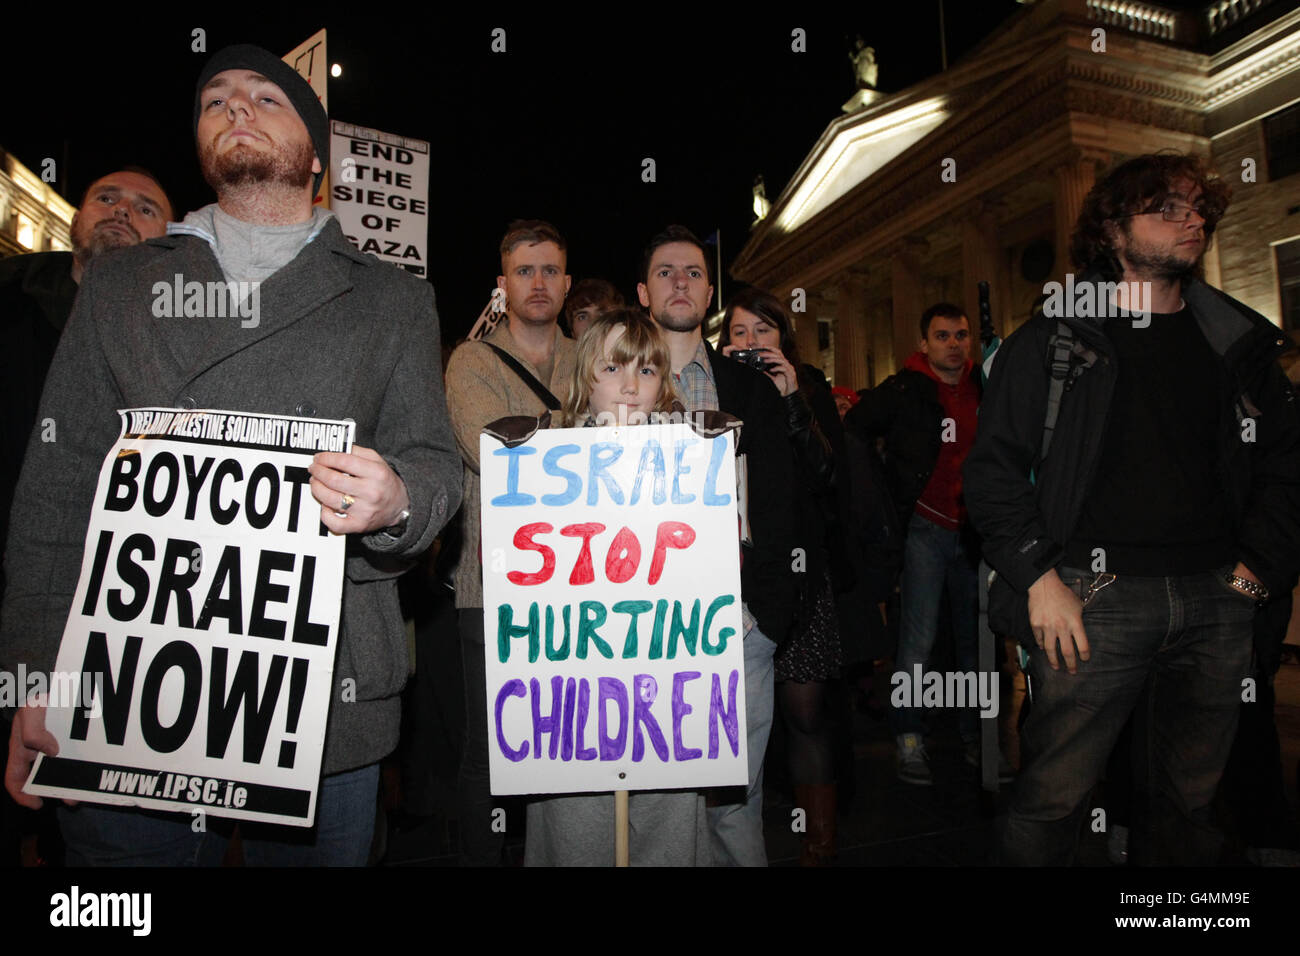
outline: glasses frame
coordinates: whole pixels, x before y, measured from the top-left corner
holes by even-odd
[[[1202,204],[1193,205],[1177,200],[1167,199],[1159,208],[1113,217],[1115,219],[1133,218],[1137,216],[1159,214],[1164,221],[1176,223],[1185,223],[1194,211],[1203,222],[1211,222],[1210,217],[1206,214],[1209,210]],[[1186,212],[1181,218],[1172,218],[1167,208],[1172,204],[1176,204],[1185,208]]]

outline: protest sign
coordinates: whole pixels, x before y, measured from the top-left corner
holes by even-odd
[[[362,252],[372,254],[419,276],[426,276],[428,208],[429,143],[334,120],[331,125],[332,208],[347,238]]]
[[[684,424],[543,430],[512,448],[485,433],[480,440],[484,622],[491,785],[493,794],[588,792],[744,785],[747,781],[738,535],[733,431],[708,440]]]
[[[93,701],[48,708],[45,725],[59,743],[58,757],[39,756],[25,789],[28,793],[90,801],[308,826],[313,824],[340,615],[346,539],[325,531],[306,471],[316,451],[351,451],[355,423],[234,412],[147,408],[121,411],[122,434],[104,460],[91,512],[80,578],[59,650],[56,670],[91,675]]]
[[[316,94],[327,114],[329,110],[327,77],[329,69],[327,54],[326,30],[322,29],[297,46],[282,58],[287,63],[306,80]],[[313,203],[326,209],[330,208],[330,170],[326,167],[320,188],[314,198]]]

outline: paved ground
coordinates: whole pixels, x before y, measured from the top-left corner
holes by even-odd
[[[916,787],[899,781],[894,772],[894,742],[884,720],[854,711],[847,720],[850,730],[843,747],[843,764],[851,769],[851,783],[841,788],[838,866],[977,866],[986,863],[992,838],[992,818],[1005,801],[1005,794],[984,794],[973,771],[964,764],[953,718],[933,720],[927,742],[935,777],[934,787]],[[384,866],[446,866],[455,864],[454,781],[435,781],[431,816],[413,818],[396,811],[390,816]],[[794,865],[799,853],[799,836],[791,832],[791,799],[780,769],[781,738],[779,730],[769,756],[765,816],[767,846],[772,865]],[[1300,665],[1293,650],[1284,661],[1278,677],[1276,718],[1282,740],[1284,776],[1292,809],[1297,808],[1297,768],[1300,763]],[[1013,764],[1019,759],[1015,723],[1024,691],[1023,680],[1013,667],[1007,673],[999,722],[1005,749]],[[507,804],[507,860],[517,864],[522,856],[522,806]],[[1079,863],[1086,866],[1108,866],[1105,835],[1088,833],[1081,844]]]

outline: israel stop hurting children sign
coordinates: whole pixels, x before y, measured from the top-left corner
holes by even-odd
[[[233,412],[147,408],[121,411],[122,432],[100,469],[79,580],[57,658],[57,673],[87,675],[91,700],[52,702],[45,723],[60,745],[58,757],[39,756],[24,790],[38,795],[306,826],[313,824],[338,631],[346,539],[326,532],[310,490],[307,467],[316,451],[351,451],[354,423]]]
[[[484,433],[480,440],[484,621],[491,786],[493,794],[589,792],[742,785],[747,782],[744,687],[734,432],[705,439],[684,424],[544,430],[513,448]]]

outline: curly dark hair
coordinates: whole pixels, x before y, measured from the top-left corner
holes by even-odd
[[[1085,198],[1070,241],[1070,257],[1081,272],[1100,272],[1107,281],[1117,281],[1122,275],[1122,267],[1114,253],[1107,223],[1127,230],[1127,217],[1136,213],[1157,212],[1174,190],[1174,182],[1188,180],[1201,189],[1200,204],[1204,210],[1204,231],[1209,241],[1230,202],[1231,190],[1198,156],[1162,151],[1137,157],[1120,164],[1094,185]]]

